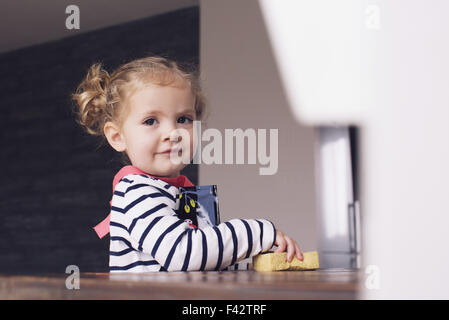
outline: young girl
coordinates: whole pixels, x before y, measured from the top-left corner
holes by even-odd
[[[180,171],[186,166],[185,161],[172,161],[171,155],[182,155],[183,150],[190,151],[190,161],[193,157],[193,121],[202,119],[205,112],[205,104],[197,76],[193,73],[184,71],[174,62],[161,57],[148,57],[133,61],[121,66],[110,75],[100,64],[93,65],[73,96],[77,103],[79,114],[79,122],[91,134],[104,136],[111,147],[126,156],[132,165],[125,166],[115,175],[110,215],[99,227],[103,227],[103,235],[110,231],[110,271],[148,272],[161,271],[188,271],[238,269],[246,259],[271,249],[274,245],[278,246],[276,252],[287,251],[287,258],[290,262],[295,255],[302,261],[302,253],[296,242],[275,228],[271,222],[264,219],[234,219],[216,226],[201,224],[199,228],[178,217],[175,207],[180,187],[193,186],[185,176],[180,175]],[[182,129],[190,135],[173,134]]]

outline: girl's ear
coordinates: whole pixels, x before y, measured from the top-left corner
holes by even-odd
[[[117,125],[112,122],[107,122],[104,127],[104,133],[106,138],[108,142],[111,146],[113,148],[118,152],[122,152],[126,150],[126,143],[120,132],[119,127],[118,129]]]

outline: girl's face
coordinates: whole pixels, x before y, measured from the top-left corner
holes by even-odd
[[[194,97],[190,90],[189,86],[182,87],[160,86],[150,84],[134,93],[128,100],[128,114],[122,125],[121,135],[124,142],[124,148],[133,166],[155,176],[176,177],[186,165],[182,162],[171,161],[170,150],[176,146],[176,149],[190,150],[190,161],[193,157],[193,120],[195,120]],[[189,135],[176,138],[176,129],[185,129]]]

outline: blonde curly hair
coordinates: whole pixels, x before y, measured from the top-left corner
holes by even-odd
[[[72,95],[72,99],[76,101],[76,111],[78,123],[85,128],[88,133],[98,136],[104,136],[103,128],[108,121],[121,124],[127,112],[126,104],[129,97],[137,90],[150,83],[162,86],[176,86],[189,85],[195,98],[195,103],[194,107],[197,121],[203,119],[206,109],[205,98],[202,93],[199,78],[196,72],[184,70],[175,62],[160,56],[151,56],[132,61],[120,66],[110,74],[104,69],[101,63],[94,64],[90,67],[86,76]]]

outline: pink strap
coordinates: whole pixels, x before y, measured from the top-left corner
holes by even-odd
[[[104,220],[94,227],[94,229],[100,239],[102,238],[109,233],[110,223],[110,213]]]
[[[129,165],[122,168],[115,176],[113,182],[113,186],[112,190],[114,191],[115,187],[120,180],[127,175],[132,174],[144,174],[153,177],[157,178],[177,187],[186,186],[195,186],[185,176],[181,175],[175,178],[171,178],[152,176],[137,168]],[[101,222],[94,227],[94,229],[100,239],[102,238],[110,232],[110,212],[109,215]]]

